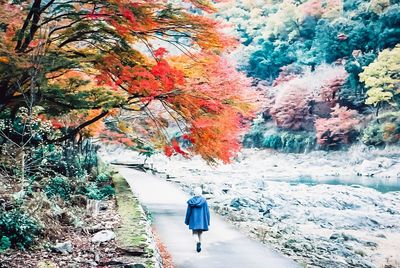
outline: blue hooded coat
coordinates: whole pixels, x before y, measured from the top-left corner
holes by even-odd
[[[210,224],[210,214],[207,202],[205,198],[201,196],[195,196],[190,199],[187,202],[188,205],[186,213],[185,224],[189,225],[189,229],[193,230],[197,230],[208,231],[208,227]]]

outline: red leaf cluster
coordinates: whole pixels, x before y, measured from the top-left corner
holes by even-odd
[[[159,58],[163,58],[166,53],[168,53],[168,52],[165,48],[161,47],[159,48],[153,52],[155,57]]]
[[[158,61],[152,66],[126,66],[120,63],[115,57],[109,56],[103,59],[103,60],[107,65],[96,78],[98,85],[106,85],[117,89],[121,87],[131,94],[146,98],[148,99],[155,98],[165,93],[169,93],[178,86],[184,84],[184,77],[183,72],[172,67],[171,67],[167,61],[162,59]],[[158,55],[165,53],[162,51],[158,51]]]
[[[164,152],[166,156],[170,157],[175,154],[179,154],[186,157],[188,156],[188,153],[182,150],[177,139],[173,139],[171,142],[171,145],[166,145],[164,148]]]

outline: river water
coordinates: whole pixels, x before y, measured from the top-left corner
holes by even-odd
[[[349,177],[343,178],[332,177],[320,178],[316,179],[311,177],[302,176],[297,178],[282,180],[284,179],[277,179],[274,181],[285,181],[292,185],[304,184],[307,185],[328,184],[326,185],[344,185],[356,188],[362,187],[366,187],[374,189],[382,193],[385,193],[395,191],[400,191],[400,179],[396,178],[397,179],[390,180],[383,178],[376,178],[356,176]]]

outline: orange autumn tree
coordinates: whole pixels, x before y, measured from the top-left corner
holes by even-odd
[[[254,112],[254,106],[248,104],[251,94],[250,81],[219,56],[236,41],[218,31],[222,27],[207,15],[215,10],[211,1],[186,0],[182,2],[157,0],[148,1],[122,0],[84,0],[70,1],[44,0],[10,2],[1,0],[0,27],[0,112],[12,111],[25,105],[27,99],[35,106],[42,106],[46,115],[57,125],[61,121],[56,118],[75,117],[80,114],[84,115],[64,127],[62,136],[46,142],[60,142],[75,138],[77,134],[98,135],[103,131],[101,120],[124,111],[128,113],[141,113],[148,117],[146,128],[155,139],[150,140],[160,148],[165,147],[167,154],[178,153],[186,155],[196,152],[209,161],[220,159],[227,162],[239,148],[238,136]],[[161,134],[165,126],[151,109],[156,109],[158,114],[161,107],[170,115],[170,120],[176,121],[189,145],[182,150],[177,140]],[[174,50],[180,57],[168,57],[167,50]],[[87,132],[83,130],[92,126]]]
[[[257,94],[251,90],[251,80],[242,73],[238,72],[227,60],[219,56],[204,54],[199,56],[198,61],[196,62],[185,61],[184,57],[175,60],[175,65],[184,70],[189,70],[186,72],[187,82],[184,86],[180,88],[185,94],[177,95],[168,99],[168,102],[164,101],[165,105],[171,108],[175,107],[176,113],[189,123],[188,132],[183,138],[193,143],[192,150],[210,160],[219,158],[226,162],[230,160],[240,148],[240,144],[237,138],[240,133],[244,130],[249,118],[252,118],[254,111],[257,106],[256,102],[258,98]],[[202,146],[205,142],[206,146]]]

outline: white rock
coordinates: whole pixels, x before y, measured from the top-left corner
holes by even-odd
[[[53,250],[56,252],[64,254],[68,253],[72,253],[72,242],[70,241],[65,241],[67,242],[57,243],[54,247],[53,245]]]
[[[361,174],[367,176],[372,176],[385,171],[389,168],[391,168],[395,163],[395,161],[391,159],[382,157],[380,157],[373,160],[364,160],[359,167],[356,167],[356,171]]]
[[[378,162],[379,162],[379,167],[386,168],[388,168],[394,165],[395,163],[396,162],[392,159],[384,157],[380,157],[375,160]]]
[[[92,238],[92,243],[97,243],[106,242],[111,240],[115,238],[115,236],[116,236],[114,232],[110,230],[102,230],[104,231],[100,231],[95,234],[94,235]]]

